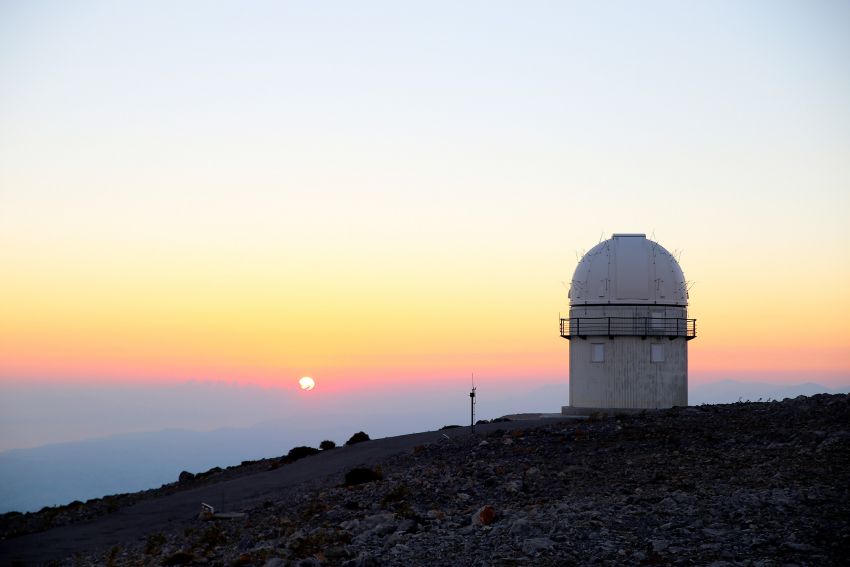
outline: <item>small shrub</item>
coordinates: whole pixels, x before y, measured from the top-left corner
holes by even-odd
[[[121,547],[116,545],[111,548],[108,553],[106,559],[106,563],[107,567],[112,567],[115,565],[119,555],[121,551]]]
[[[120,507],[118,499],[112,496],[107,496],[103,499],[106,504],[106,509],[107,513],[113,513],[117,511]]]
[[[199,472],[194,477],[199,479],[204,478],[223,472],[223,468],[216,466],[204,472]]]
[[[335,448],[336,447],[336,443],[334,441],[330,440],[324,440],[320,443],[319,448],[323,451],[330,450]]]
[[[410,497],[410,489],[404,484],[399,484],[385,494],[381,501],[381,506],[386,509],[391,503],[404,502]]]
[[[321,528],[296,538],[288,547],[293,552],[295,556],[308,556],[320,553],[330,547],[347,545],[351,539],[349,534],[338,529],[326,528]]]
[[[358,467],[359,468],[354,468],[347,472],[345,476],[345,486],[351,486],[368,483],[374,481],[382,480],[382,472],[378,469],[374,469]]]
[[[145,545],[145,555],[158,555],[163,547],[167,542],[165,535],[161,533],[155,533],[148,536]]]
[[[299,446],[291,449],[287,455],[282,459],[286,463],[291,463],[303,458],[317,454],[321,451],[318,449],[312,447],[304,446]]]
[[[370,437],[364,431],[359,431],[353,435],[346,443],[346,446],[350,446],[361,442],[370,441]]]
[[[193,480],[194,480],[195,476],[193,473],[184,470],[180,473],[178,478],[178,482],[183,483]]]
[[[198,546],[203,548],[208,552],[213,550],[215,547],[223,545],[227,543],[227,538],[221,527],[216,524],[213,524],[201,535],[197,542]]]
[[[305,522],[312,518],[320,515],[328,511],[329,507],[326,503],[314,497],[309,502],[301,511],[302,520]]]
[[[452,424],[454,425],[445,425],[440,428],[441,432],[443,430],[453,429],[462,427],[460,425],[456,425]]]

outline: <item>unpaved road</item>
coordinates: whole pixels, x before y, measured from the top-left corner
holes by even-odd
[[[270,471],[257,473],[140,502],[99,518],[13,538],[0,542],[0,564],[7,565],[20,561],[27,565],[44,563],[69,557],[79,552],[118,545],[195,522],[202,501],[209,503],[224,511],[240,511],[260,504],[265,500],[284,491],[295,490],[307,483],[341,483],[344,472],[359,465],[375,465],[389,457],[422,444],[437,442],[445,436],[469,435],[469,427],[441,431],[433,431],[379,439],[322,453]],[[558,420],[526,420],[476,426],[476,432],[486,433],[501,428],[529,427]]]

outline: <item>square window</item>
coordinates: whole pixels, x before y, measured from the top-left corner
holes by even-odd
[[[604,343],[591,343],[591,362],[604,362]]]
[[[665,359],[664,346],[663,344],[651,344],[651,362],[664,362]]]

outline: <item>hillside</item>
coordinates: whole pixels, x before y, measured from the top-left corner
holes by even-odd
[[[586,564],[843,565],[850,550],[850,396],[819,395],[781,401],[677,408],[629,416],[601,416],[585,422],[563,421],[488,425],[472,436],[464,429],[379,440],[327,452],[272,471],[247,471],[225,482],[150,497],[92,520],[0,541],[0,558],[8,564],[18,556],[43,561],[67,551],[67,565],[351,565],[547,565]],[[216,495],[228,493],[224,509],[246,511],[244,519],[204,521],[196,518],[199,503]],[[377,471],[380,480],[350,478],[346,487],[345,474],[357,465]],[[76,547],[80,554],[70,553],[81,540],[100,547]]]

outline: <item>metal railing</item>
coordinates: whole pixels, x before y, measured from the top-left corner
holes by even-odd
[[[614,337],[618,336],[663,337],[684,337],[689,340],[696,337],[696,319],[649,317],[580,317],[576,318],[560,318],[561,337],[568,339],[573,337],[602,336]]]

